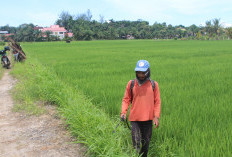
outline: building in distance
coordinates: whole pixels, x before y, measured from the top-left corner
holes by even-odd
[[[40,27],[38,26],[33,29],[35,30],[39,30],[43,32],[41,33],[45,33],[46,31],[50,31],[51,33],[51,35],[59,37],[61,39],[62,39],[67,35],[69,37],[73,37],[73,33],[68,32],[64,27],[60,27],[59,25],[51,25],[50,27],[46,27],[42,28],[44,27]]]

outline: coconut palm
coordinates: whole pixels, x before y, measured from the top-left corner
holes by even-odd
[[[40,41],[42,37],[42,32],[39,30],[34,30],[33,34],[34,36],[34,41]]]
[[[47,37],[47,41],[50,41],[52,39],[50,37],[52,33],[51,31],[46,31],[44,32],[46,39]]]
[[[213,21],[213,30],[216,35],[216,39],[218,40],[218,36],[219,38],[221,28],[220,19],[216,19],[216,17]]]
[[[194,24],[189,27],[189,31],[190,31],[192,36],[195,37],[196,35],[199,31],[199,27],[198,27]]]
[[[211,38],[213,34],[213,27],[211,21],[210,19],[210,21],[206,21],[206,23],[204,24],[206,24],[205,28],[205,32],[208,34],[209,38]]]
[[[227,27],[229,28],[225,28],[227,36],[230,38],[228,39],[232,39],[232,27]]]

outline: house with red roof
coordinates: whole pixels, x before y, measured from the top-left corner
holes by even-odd
[[[49,31],[53,33],[51,35],[57,36],[61,39],[63,39],[67,33],[68,37],[73,37],[73,34],[72,33],[68,33],[68,31],[63,27],[58,26],[60,25],[51,25],[50,27],[46,27],[40,30],[43,32]]]
[[[35,25],[34,30],[37,30],[42,31],[43,27],[37,26],[36,27]]]
[[[14,36],[16,34],[10,33],[3,35],[6,37]]]
[[[15,35],[16,34],[10,33],[7,31],[0,31],[0,40],[1,42],[4,38],[5,40],[5,37],[11,37]]]
[[[70,33],[66,33],[68,37],[73,37],[73,33],[72,33],[68,32]]]

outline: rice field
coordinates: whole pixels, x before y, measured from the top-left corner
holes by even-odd
[[[120,115],[121,102],[128,81],[135,78],[135,74],[134,69],[137,61],[141,59],[149,60],[151,68],[151,78],[159,83],[162,105],[162,109],[160,123],[160,127],[154,130],[148,156],[232,156],[232,113],[231,100],[232,91],[231,87],[232,83],[232,41],[165,41],[143,40],[118,40],[116,41],[82,41],[72,42],[68,44],[64,42],[24,43],[20,43],[30,58],[36,59],[44,67],[48,68],[60,82],[63,82],[68,89],[81,92],[99,111],[109,116],[110,120]],[[104,125],[100,118],[98,123]],[[53,92],[62,92],[62,90]],[[130,136],[129,130],[127,136]],[[71,110],[79,110],[74,108]],[[95,137],[96,135],[89,135]]]

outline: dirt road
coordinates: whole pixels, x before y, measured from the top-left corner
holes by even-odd
[[[4,75],[0,81],[0,157],[75,157],[80,157],[81,151],[81,145],[72,143],[72,139],[71,137],[64,128],[61,120],[57,118],[56,113],[55,107],[50,105],[46,106],[47,113],[42,115],[38,117],[34,116],[28,116],[24,113],[20,113],[12,112],[12,110],[14,103],[11,97],[10,92],[16,82],[9,74],[9,69],[4,74]]]

